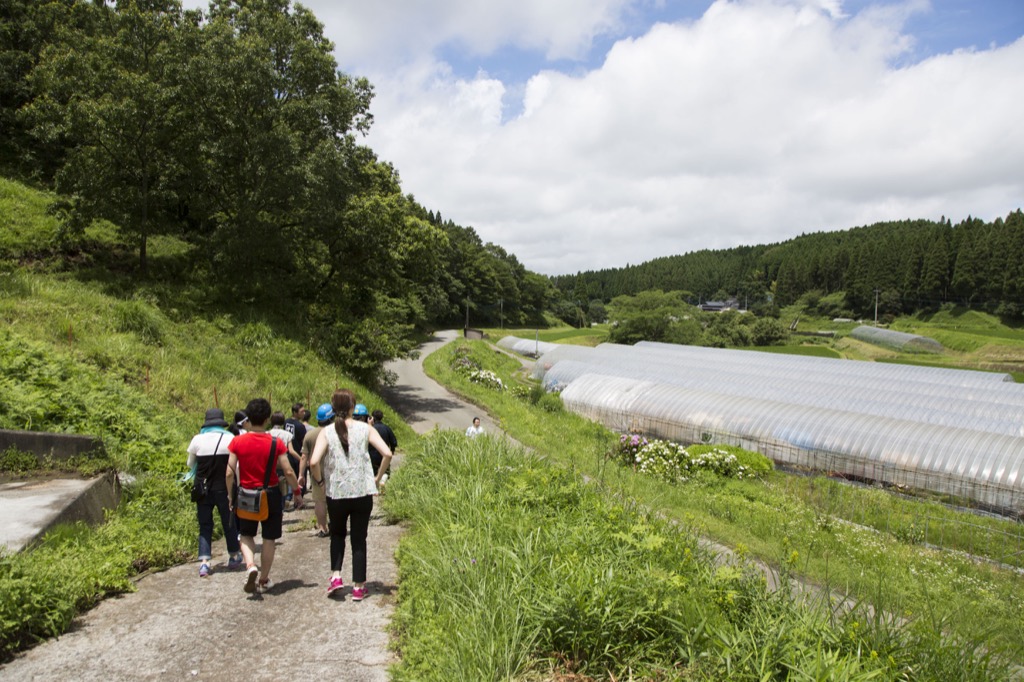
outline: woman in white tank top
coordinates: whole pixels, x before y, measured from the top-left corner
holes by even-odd
[[[354,394],[348,390],[339,390],[332,395],[331,404],[337,416],[333,425],[324,428],[318,436],[309,463],[314,485],[323,486],[326,493],[330,536],[331,576],[327,595],[339,594],[343,586],[342,571],[346,534],[349,535],[352,552],[352,599],[360,602],[366,595],[366,540],[373,499],[378,493],[380,478],[386,470],[393,454],[377,431],[365,423],[351,419],[355,403]],[[383,458],[379,473],[375,477],[367,448],[371,442]]]

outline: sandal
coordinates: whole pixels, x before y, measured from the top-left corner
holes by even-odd
[[[329,533],[326,531],[322,530],[318,530],[315,536],[315,537],[320,538],[324,538],[329,537]]]

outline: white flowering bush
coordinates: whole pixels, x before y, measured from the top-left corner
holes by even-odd
[[[504,390],[504,385],[501,379],[493,371],[482,369],[474,369],[469,372],[468,377],[470,381],[498,391]]]
[[[691,464],[690,458],[685,448],[677,444],[661,440],[651,442],[638,450],[635,456],[635,470],[671,483],[684,483],[689,479]]]
[[[761,455],[734,447],[698,445],[687,448],[669,441],[648,439],[640,434],[632,433],[620,435],[618,447],[612,456],[620,463],[642,473],[673,483],[684,483],[700,472],[712,473],[722,477],[741,479],[758,477],[772,468],[771,462]]]

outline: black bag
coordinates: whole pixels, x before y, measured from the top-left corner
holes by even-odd
[[[209,482],[207,477],[200,477],[197,475],[194,480],[191,492],[191,500],[196,503],[204,502],[209,491]]]

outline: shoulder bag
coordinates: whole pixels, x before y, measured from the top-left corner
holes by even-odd
[[[270,453],[265,473],[265,478],[263,487],[255,489],[249,489],[239,486],[236,509],[237,516],[242,519],[257,521],[265,521],[269,516],[267,493],[276,449],[276,438],[271,436]]]

